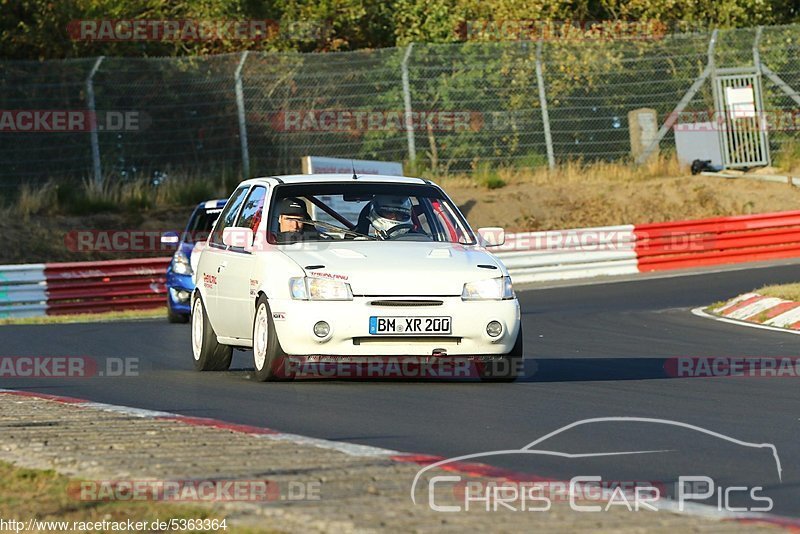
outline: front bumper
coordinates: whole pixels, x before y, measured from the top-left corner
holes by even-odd
[[[191,295],[195,288],[191,275],[186,275],[176,274],[171,269],[167,271],[166,281],[167,293],[167,304],[173,313],[187,314],[191,314]],[[180,297],[187,294],[184,299]]]
[[[443,304],[434,306],[377,306],[370,303],[380,299],[372,297],[357,297],[352,301],[309,301],[270,299],[270,305],[278,338],[285,353],[294,356],[324,355],[339,356],[430,356],[435,354],[453,356],[497,355],[509,353],[515,344],[520,325],[520,309],[517,299],[497,301],[462,301],[460,297],[437,297]],[[448,316],[452,318],[451,335],[401,335],[391,336],[369,335],[369,320],[371,316]],[[324,339],[314,335],[314,326],[319,320],[330,324],[330,332]],[[493,339],[486,332],[487,323],[498,320],[503,327],[501,335]],[[387,297],[379,300],[399,300],[430,297]]]

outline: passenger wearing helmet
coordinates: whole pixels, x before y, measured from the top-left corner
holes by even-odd
[[[277,242],[282,244],[298,242],[307,239],[315,239],[319,238],[319,233],[314,226],[307,222],[310,218],[305,203],[301,200],[297,198],[289,197],[280,200],[277,207],[278,223]]]
[[[408,197],[384,195],[378,195],[373,198],[366,218],[381,239],[394,239],[406,234],[413,228],[411,214],[412,206],[411,201]]]

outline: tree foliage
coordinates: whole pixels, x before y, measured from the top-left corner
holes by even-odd
[[[190,55],[231,52],[245,49],[260,50],[332,51],[390,47],[411,42],[454,42],[464,37],[458,31],[470,20],[548,20],[567,21],[644,20],[663,21],[669,28],[679,21],[685,24],[726,28],[768,24],[783,24],[800,20],[800,10],[795,3],[782,0],[696,0],[692,2],[669,0],[496,0],[489,2],[477,0],[271,0],[105,0],[0,0],[0,50],[4,59],[33,59],[96,56],[139,56]],[[68,29],[73,20],[180,20],[270,20],[281,29],[260,40],[221,39],[206,41],[84,41],[72,39]]]

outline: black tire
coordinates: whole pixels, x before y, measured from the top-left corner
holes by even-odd
[[[168,322],[173,324],[188,323],[190,319],[190,315],[175,312],[172,308],[168,302],[167,307],[167,316]]]
[[[512,350],[508,353],[498,358],[483,362],[479,367],[481,381],[488,382],[514,382],[523,372],[524,359],[523,354],[523,339],[522,328],[520,324],[518,335]]]
[[[254,379],[259,382],[270,381],[289,380],[293,379],[293,373],[289,366],[289,361],[279,342],[275,328],[271,310],[267,299],[263,294],[257,300],[253,326],[253,333]]]
[[[191,332],[192,340],[192,348],[194,359],[194,366],[197,371],[224,371],[229,369],[232,358],[232,347],[218,343],[216,335],[207,316],[202,299],[199,294],[193,299]]]

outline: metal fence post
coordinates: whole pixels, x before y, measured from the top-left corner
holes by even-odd
[[[555,168],[555,163],[553,145],[550,126],[543,72],[542,53],[543,43],[541,40],[537,43],[536,54],[536,61],[535,63],[539,98],[547,153],[548,165],[551,170]]]
[[[242,173],[244,178],[250,178],[250,170],[249,151],[247,135],[245,107],[243,90],[242,71],[248,55],[250,51],[244,51],[242,54],[235,72],[235,91],[240,139],[242,163]]]
[[[753,43],[752,50],[754,61],[754,65],[760,76],[761,72],[760,43],[763,31],[763,26],[758,26],[755,34]]]
[[[409,59],[413,49],[414,43],[410,43],[407,47],[401,64],[403,96],[405,112],[405,126],[407,138],[409,160],[412,166],[415,165],[416,156],[415,143],[415,133],[413,129],[412,110],[408,65]]]
[[[90,139],[93,165],[93,171],[94,183],[98,188],[102,186],[103,180],[102,170],[100,156],[98,132],[98,126],[96,118],[96,108],[93,79],[105,57],[100,55],[95,62],[86,80],[87,107],[90,113],[91,119]]]
[[[769,128],[768,113],[765,112],[763,101],[763,75],[761,58],[760,53],[760,47],[763,30],[763,26],[758,26],[755,35],[752,49],[754,65],[756,70],[757,84],[757,99],[756,104],[758,107],[758,118],[759,128],[763,131],[764,139],[764,150],[763,152],[766,157],[767,167],[772,165],[770,148],[768,134],[769,136]]]

